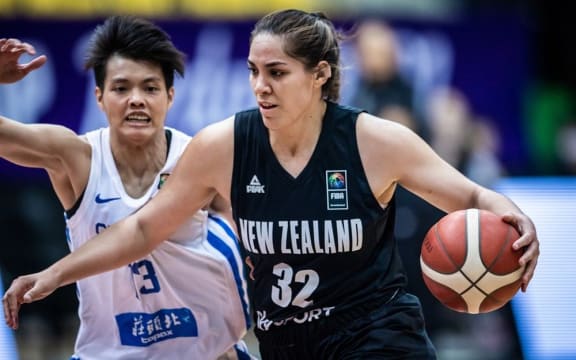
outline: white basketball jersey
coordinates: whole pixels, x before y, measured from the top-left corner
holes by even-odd
[[[163,242],[149,255],[127,266],[78,281],[80,328],[76,341],[74,358],[85,360],[127,359],[215,359],[230,348],[245,334],[249,324],[246,287],[238,245],[232,230],[224,220],[200,210],[168,240]],[[156,194],[166,178],[170,174],[189,141],[190,137],[176,130],[167,128],[171,136],[166,164],[144,196],[135,199],[126,194],[112,155],[109,140],[109,128],[89,132],[85,135],[92,147],[92,161],[88,184],[77,209],[67,220],[67,237],[72,251],[111,225],[137,210]]]

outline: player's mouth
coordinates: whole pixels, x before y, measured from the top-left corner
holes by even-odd
[[[151,120],[151,118],[147,115],[143,113],[132,113],[134,114],[130,114],[124,119],[128,122],[134,124],[148,124]]]
[[[274,109],[278,107],[277,105],[271,103],[265,102],[258,102],[260,110],[263,112],[267,112]]]

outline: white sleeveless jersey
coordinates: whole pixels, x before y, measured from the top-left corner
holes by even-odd
[[[163,242],[149,255],[127,266],[78,281],[80,327],[76,341],[74,359],[90,360],[123,359],[215,359],[233,346],[246,332],[249,325],[246,286],[238,244],[230,227],[225,221],[204,211],[200,211],[183,226],[168,240]],[[68,243],[72,251],[111,225],[137,210],[156,194],[189,142],[190,137],[174,129],[165,129],[172,134],[166,164],[144,196],[136,199],[126,194],[112,155],[109,140],[109,128],[88,132],[86,136],[92,147],[92,160],[89,180],[77,210],[66,219]]]

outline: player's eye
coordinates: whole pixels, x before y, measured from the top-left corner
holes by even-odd
[[[273,77],[280,77],[284,75],[285,73],[284,71],[276,70],[271,70],[270,73]]]

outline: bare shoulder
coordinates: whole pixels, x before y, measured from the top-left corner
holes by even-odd
[[[30,125],[11,122],[16,125],[11,136],[18,137],[25,137],[31,144],[31,146],[46,147],[45,150],[51,152],[53,156],[71,149],[78,150],[90,147],[86,139],[67,127],[61,125],[51,124],[32,124]]]
[[[72,130],[63,126],[53,125],[48,131],[44,132],[44,135],[49,142],[50,140],[50,147],[52,148],[55,155],[59,156],[60,160],[67,164],[67,168],[74,173],[79,172],[89,172],[85,169],[90,166],[92,149],[86,137],[87,136],[79,135]]]
[[[86,136],[87,135],[79,135],[72,130],[63,126],[56,125],[59,129],[57,137],[57,143],[65,144],[69,144],[69,145],[78,149],[82,149],[86,152],[90,153],[91,146]]]
[[[407,145],[420,142],[420,138],[412,130],[405,126],[396,122],[378,117],[367,113],[363,113],[358,116],[357,133],[359,143],[365,143],[387,147],[389,146],[393,147],[403,145]]]
[[[211,168],[217,167],[221,164],[226,167],[231,163],[233,157],[234,141],[234,116],[224,120],[213,123],[204,128],[195,135],[192,139],[189,146],[197,154],[202,154],[201,159],[204,163],[209,164]]]
[[[233,141],[234,123],[234,117],[227,118],[227,119],[213,123],[207,126],[198,132],[194,137],[196,140],[194,141],[205,143],[208,145],[213,145],[217,144],[230,143]]]
[[[358,116],[357,129],[357,142],[360,155],[367,177],[375,196],[384,203],[388,201],[395,186],[404,175],[405,170],[414,166],[427,156],[427,145],[418,135],[404,125],[368,114],[364,113]]]
[[[185,153],[181,168],[187,174],[194,174],[195,181],[201,183],[207,188],[214,188],[227,200],[229,192],[233,161],[234,145],[234,116],[226,119],[209,125],[198,132],[192,139],[189,144]]]
[[[56,125],[48,125],[42,133],[46,140],[49,144],[46,150],[54,155],[54,160],[45,162],[45,167],[50,177],[54,189],[62,205],[67,209],[72,207],[85,189],[89,177],[91,165],[92,148],[86,137],[78,135],[72,130],[62,126]]]

